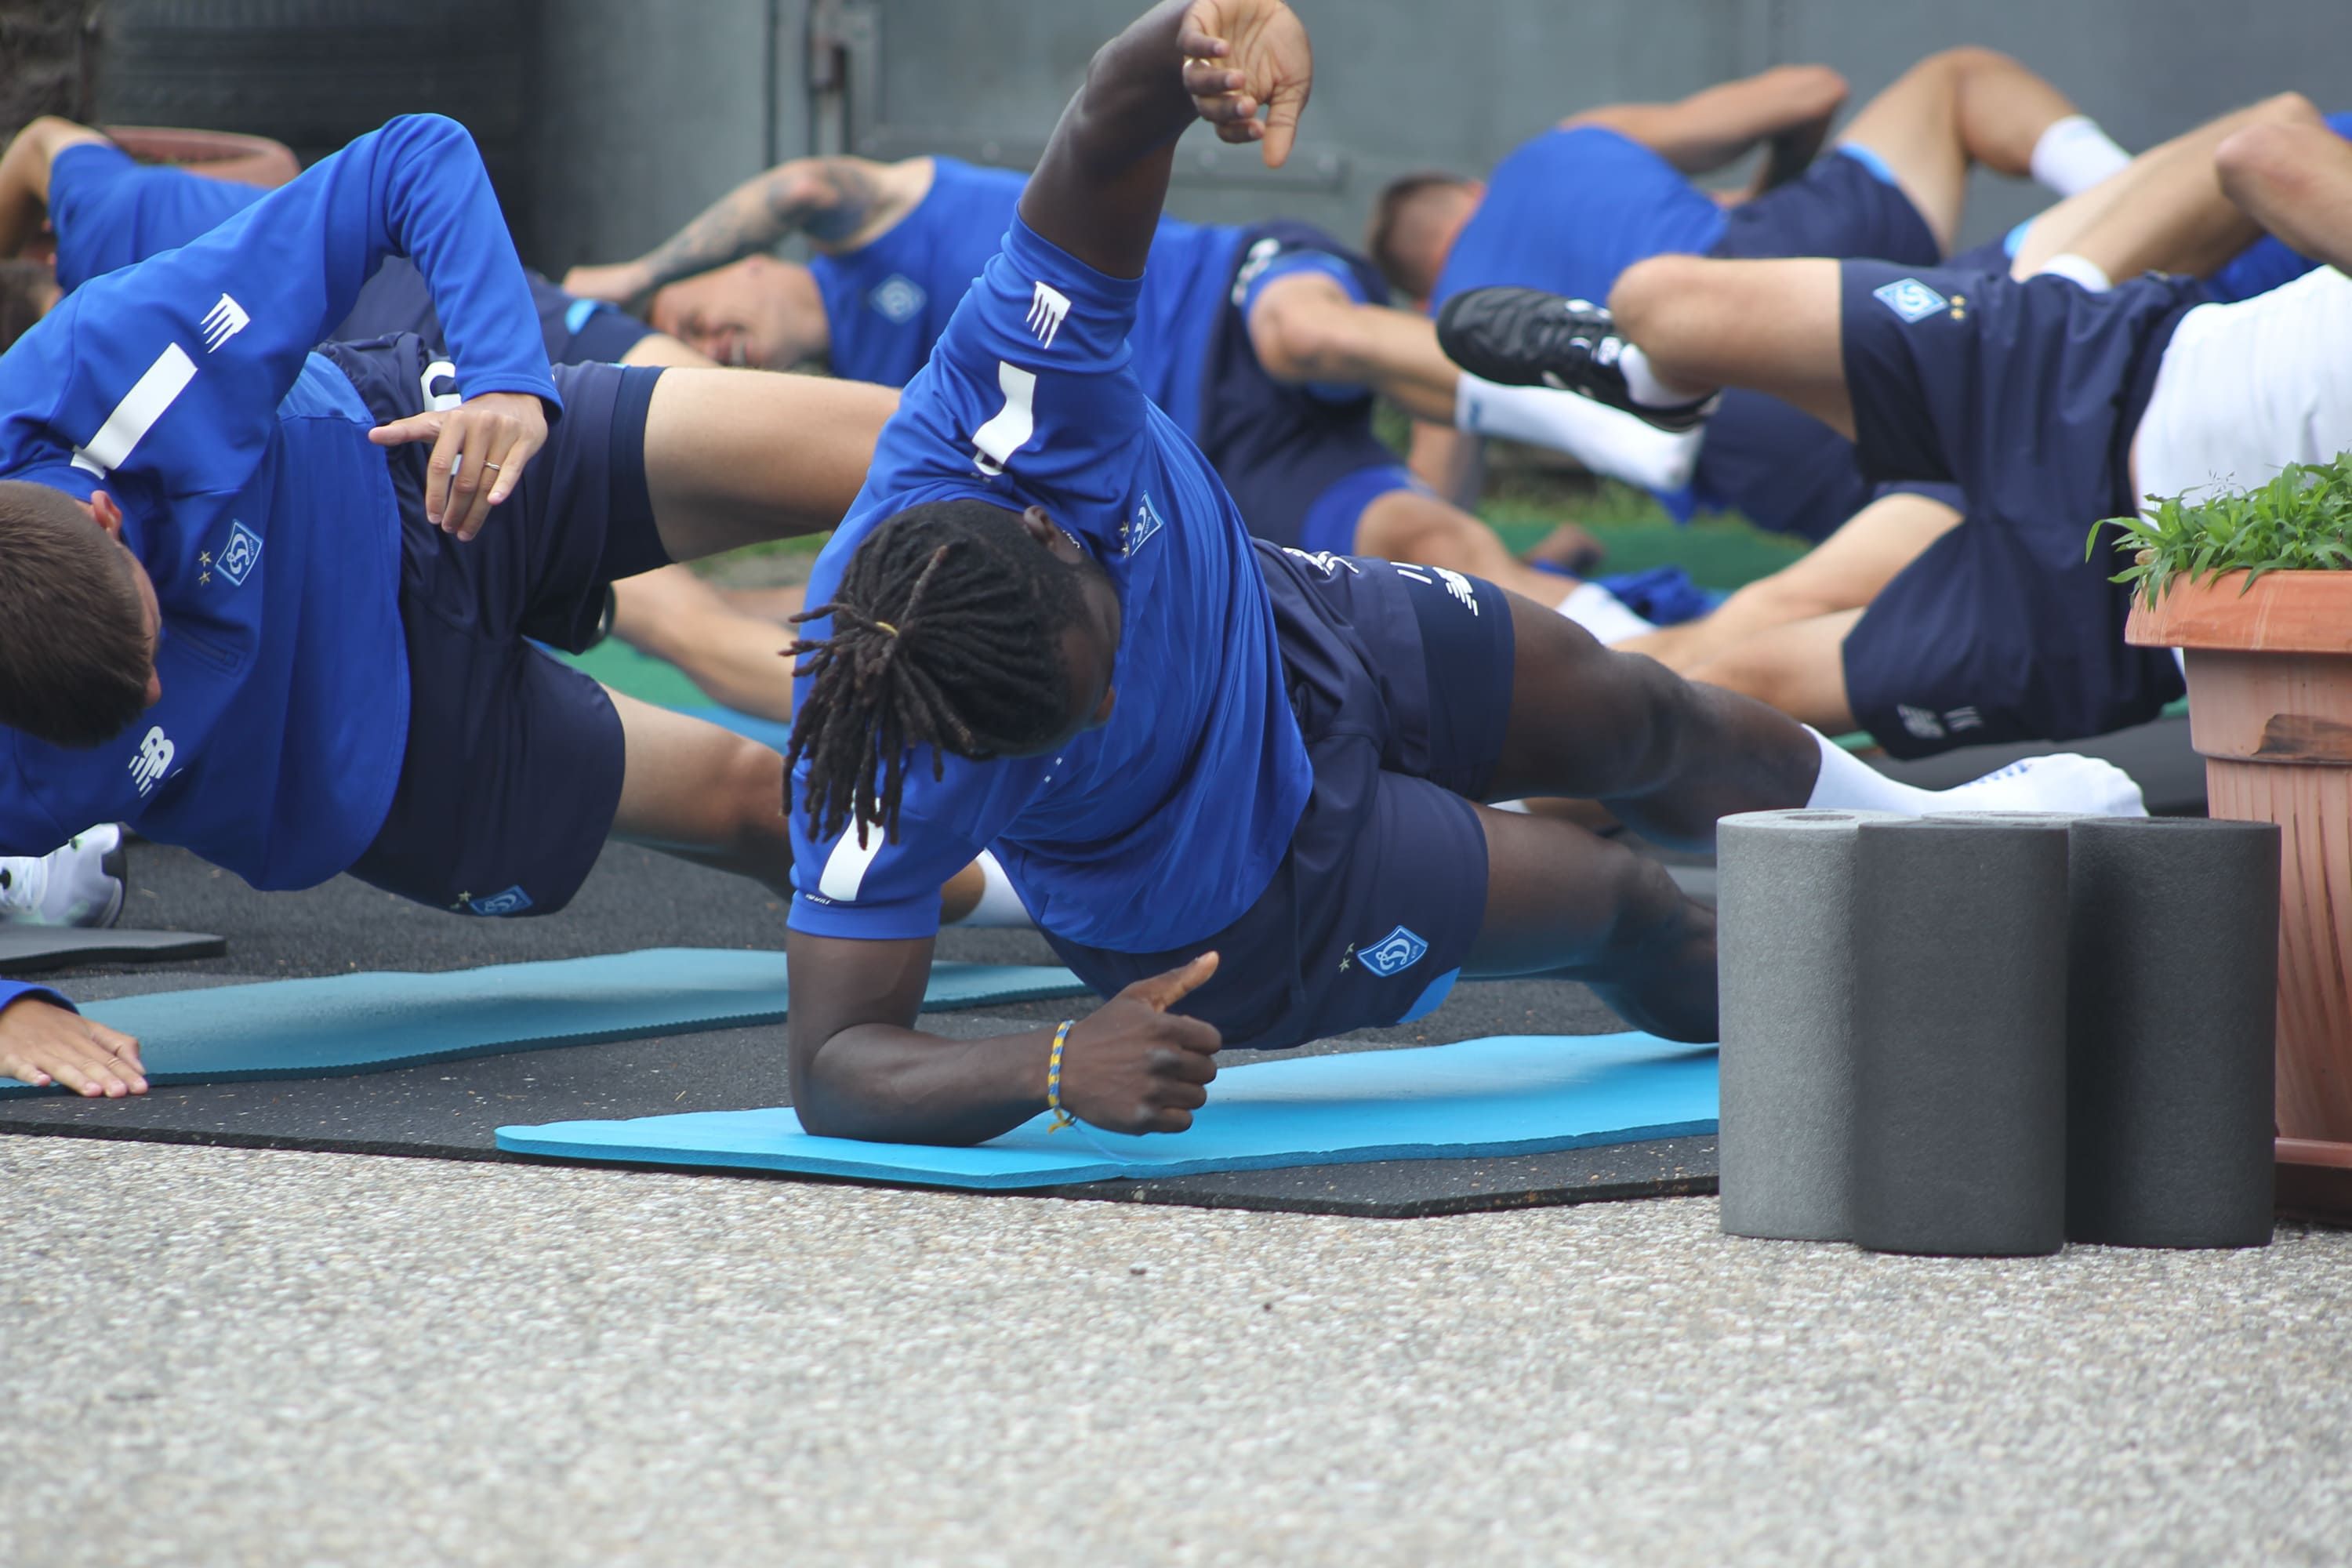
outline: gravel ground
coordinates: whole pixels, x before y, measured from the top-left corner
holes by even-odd
[[[2341,1447],[2352,1395],[2352,1236],[2287,1228],[2269,1250],[2209,1256],[2074,1248],[2054,1260],[1935,1262],[1721,1238],[1707,1199],[1393,1223],[1165,1210],[682,1176],[0,1138],[0,1331],[15,1357],[0,1395],[0,1562],[11,1564],[1584,1562],[1641,1563],[2343,1562],[2352,1481]]]

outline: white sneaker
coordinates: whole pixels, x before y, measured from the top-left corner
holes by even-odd
[[[49,855],[37,858],[0,858],[0,922],[42,926],[110,927],[120,919],[127,891],[127,862],[121,826],[108,823],[83,832]]]

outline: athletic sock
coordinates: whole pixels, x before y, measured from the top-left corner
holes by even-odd
[[[1532,443],[1569,454],[1594,473],[1654,490],[1675,490],[1689,483],[1704,430],[1673,433],[1659,430],[1643,419],[1576,394],[1547,387],[1502,385],[1463,373],[1457,383],[1455,425],[1465,432]]]
[[[1595,582],[1580,583],[1557,606],[1559,613],[1582,626],[1605,647],[1656,629],[1654,626],[1630,608],[1612,592]]]
[[[2035,275],[2053,275],[2067,279],[2091,293],[2104,293],[2112,290],[2113,279],[2098,264],[2076,253],[2066,252],[2053,256],[2042,265]]]
[[[1628,342],[1623,344],[1616,364],[1624,378],[1628,394],[1636,404],[1654,408],[1675,408],[1696,403],[1709,395],[1716,388],[1684,386],[1659,376],[1640,347]]]
[[[1821,752],[1820,770],[1806,808],[1830,810],[1878,810],[1915,816],[1963,811],[2013,810],[2133,816],[2147,815],[2139,787],[2119,768],[2096,759],[2067,753],[2025,759],[1966,784],[1940,791],[1925,790],[1889,778],[1807,725]]]
[[[983,877],[983,888],[978,903],[970,913],[953,924],[963,929],[1034,929],[1034,922],[995,857],[983,849],[974,861]]]
[[[2055,121],[2040,136],[2030,156],[2030,170],[2032,179],[2063,197],[2087,190],[2122,170],[2130,161],[2130,154],[2114,142],[2092,118],[2079,113]]]

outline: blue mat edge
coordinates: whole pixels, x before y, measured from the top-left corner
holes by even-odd
[[[214,1072],[152,1072],[146,1075],[151,1087],[184,1087],[260,1081],[296,1081],[363,1076],[459,1060],[757,1026],[783,1021],[789,1013],[787,1008],[761,1008],[702,1019],[543,1037],[402,1056],[379,1061],[305,1068],[299,1070],[234,1069]],[[1090,994],[1073,974],[1067,984],[1037,982],[980,999],[967,997],[925,998],[920,1011],[929,1012]],[[79,1098],[63,1086],[0,1082],[0,1101],[44,1096]],[[84,1006],[84,1015],[105,1023],[103,1002]],[[158,992],[114,1000],[149,1001],[183,993]],[[988,968],[1045,968],[1026,965],[980,965]],[[209,995],[223,986],[192,994]],[[273,984],[275,981],[257,980],[253,984]],[[449,971],[437,973],[464,973],[479,971]]]
[[[563,1140],[541,1139],[550,1148],[531,1148],[529,1135],[567,1124],[499,1127],[494,1136],[499,1152],[564,1164],[646,1166],[687,1171],[752,1171],[770,1174],[847,1180],[866,1185],[979,1192],[1034,1191],[1108,1180],[1151,1180],[1228,1172],[1278,1169],[1311,1165],[1369,1163],[1392,1160],[1496,1158],[1715,1134],[1719,1125],[1713,1118],[1584,1133],[1456,1145],[1414,1142],[1343,1150],[1271,1153],[1231,1159],[1178,1160],[1147,1165],[1107,1160],[1053,1173],[1047,1181],[1033,1173],[974,1174],[956,1180],[941,1173],[934,1179],[902,1172],[881,1176],[870,1164],[814,1157],[785,1163],[754,1154],[705,1155],[685,1160],[675,1150],[607,1144],[597,1154],[567,1153],[554,1147]]]

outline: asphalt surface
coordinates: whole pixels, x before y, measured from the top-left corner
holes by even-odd
[[[2352,1490],[2342,1439],[2352,1400],[2352,1236],[2285,1230],[2268,1250],[2200,1255],[2077,1248],[2048,1260],[1940,1262],[1720,1237],[1709,1199],[1621,1204],[1397,1223],[954,1195],[636,1173],[0,1138],[0,1331],[13,1354],[0,1394],[0,1563],[30,1564],[1313,1563],[2338,1563]]]

